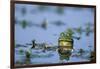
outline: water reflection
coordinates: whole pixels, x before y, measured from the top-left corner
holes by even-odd
[[[16,52],[17,56],[16,54],[17,60],[16,58],[15,63],[16,65],[25,64],[34,64],[35,63],[39,64],[39,61],[37,61],[42,59],[43,64],[44,63],[46,62],[44,62],[46,58],[47,60],[48,58],[48,61],[54,58],[56,58],[54,62],[60,62],[59,61],[61,62],[59,63],[66,63],[72,60],[72,58],[77,58],[77,61],[82,61],[82,59],[85,61],[94,61],[95,59],[95,52],[93,51],[89,51],[82,49],[77,50],[73,51],[71,49],[69,50],[63,49],[65,48],[53,47],[44,47],[46,48],[42,47],[44,48],[38,48],[40,47],[36,48],[37,47],[27,50],[27,47],[26,50],[23,46],[23,49],[21,46],[21,49],[16,48],[16,50],[15,48]],[[51,63],[54,61],[52,61],[48,62]],[[36,62],[35,59],[38,59]]]
[[[59,27],[59,26],[63,26],[67,24],[63,22],[59,20],[60,21],[56,21],[49,23],[52,24]]]
[[[96,57],[95,54],[95,53],[96,52],[92,51],[91,50],[89,58],[91,62],[92,60],[94,62]]]
[[[22,7],[21,10],[21,14],[24,16],[27,12],[26,8],[24,7]]]
[[[65,52],[58,50],[59,56],[61,61],[62,61],[64,60],[69,61],[72,53],[71,51],[65,51]]]

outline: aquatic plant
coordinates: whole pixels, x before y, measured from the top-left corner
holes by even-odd
[[[92,31],[90,27],[91,26],[86,26],[86,31],[85,29],[86,35],[87,36],[89,36]]]
[[[22,7],[21,10],[22,15],[25,15],[26,13],[27,12],[25,7]]]
[[[32,45],[31,50],[33,47],[34,49],[36,45],[35,41],[37,40],[32,40]]]
[[[80,48],[78,52],[80,56],[84,56],[83,55],[85,52],[85,50],[81,48],[81,50]]]
[[[92,51],[91,50],[90,55],[89,57],[90,61],[95,61],[95,53],[96,52]]]
[[[22,20],[20,23],[20,24],[24,30],[26,28],[28,24],[26,20]]]
[[[92,27],[93,25],[94,27],[94,24],[90,22],[88,22],[84,25]]]
[[[47,23],[48,25],[47,19],[44,19],[41,25],[41,26],[43,29],[47,29]]]
[[[30,58],[31,57],[31,53],[28,51],[25,52],[26,58]]]
[[[83,27],[78,27],[80,28],[76,28],[72,29],[75,30],[79,35],[83,34],[81,33],[84,32],[82,28]]]
[[[59,14],[63,14],[64,12],[64,7],[62,7],[58,6],[57,8],[56,6],[56,12]]]
[[[25,63],[26,64],[30,64],[31,63],[30,58],[26,58]]]
[[[23,49],[20,49],[19,52],[21,54],[23,54],[24,50],[23,52]]]
[[[17,60],[15,64],[23,64],[21,61]]]

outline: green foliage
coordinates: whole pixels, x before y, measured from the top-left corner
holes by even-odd
[[[87,26],[86,29],[86,34],[88,37],[91,31],[90,26]]]
[[[23,54],[24,51],[21,49],[19,51],[20,54]]]
[[[76,32],[81,35],[83,31],[82,32],[82,27],[80,27],[76,29]]]
[[[91,32],[92,33],[95,31],[91,28],[95,25],[89,22],[87,23],[86,23],[85,27],[86,25],[85,33],[86,31],[86,36],[89,36]]]
[[[81,57],[85,52],[84,49],[81,48],[81,50],[80,48],[78,52]]]
[[[20,23],[23,29],[25,29],[26,28],[28,24],[26,20],[22,20],[24,21],[20,21],[22,22]]]
[[[30,58],[28,58],[25,60],[25,64],[30,64],[31,62],[30,63]]]
[[[30,58],[31,57],[31,53],[27,51],[26,51],[25,55],[26,53],[26,58]]]

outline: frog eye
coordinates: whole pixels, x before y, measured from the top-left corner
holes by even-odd
[[[66,35],[69,36],[69,34]]]
[[[61,37],[64,37],[66,35],[63,33],[61,33]]]

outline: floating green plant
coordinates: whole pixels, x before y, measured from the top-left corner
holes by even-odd
[[[25,63],[26,64],[30,64],[31,63],[30,58],[26,58]]]
[[[92,31],[90,28],[90,26],[87,26],[85,32],[86,32],[86,36],[89,36]]]
[[[25,54],[27,59],[30,58],[31,58],[31,53],[28,51],[26,51]]]
[[[20,49],[19,52],[21,54],[25,53],[24,52],[23,49]]]
[[[80,56],[83,56],[84,52],[85,53],[84,49],[81,48],[81,50],[80,48],[78,52]]]
[[[73,29],[80,35],[81,35],[83,31],[82,28],[83,27],[81,27]]]
[[[28,24],[26,20],[24,20],[20,22],[21,25],[24,30],[26,28]]]

